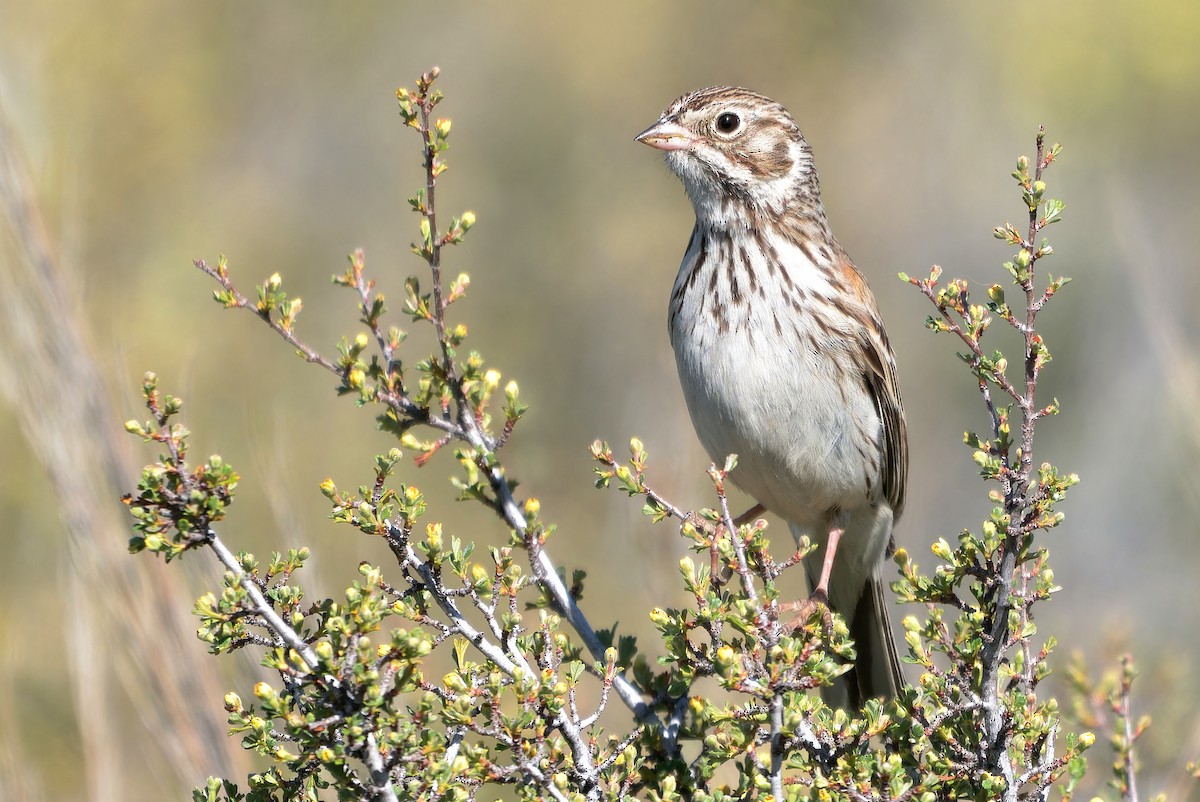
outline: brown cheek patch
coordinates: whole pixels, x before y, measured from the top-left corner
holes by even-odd
[[[754,135],[755,145],[762,143],[761,147],[744,156],[744,163],[756,178],[779,178],[787,176],[793,167],[787,133],[781,126],[774,124],[766,124]]]
[[[775,177],[781,177],[790,173],[793,166],[793,162],[791,158],[789,141],[781,140],[776,143],[771,155],[771,161],[774,166],[772,173]]]

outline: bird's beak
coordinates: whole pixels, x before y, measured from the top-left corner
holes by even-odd
[[[665,151],[674,151],[691,149],[695,141],[687,129],[675,123],[661,120],[635,137],[636,141],[640,142],[654,148]]]

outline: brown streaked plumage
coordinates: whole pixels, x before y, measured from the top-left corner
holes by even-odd
[[[903,509],[907,472],[906,429],[895,364],[877,305],[864,279],[832,234],[821,200],[811,149],[786,108],[762,95],[735,87],[710,87],[680,97],[637,140],[664,151],[668,165],[682,181],[697,217],[670,299],[667,322],[688,407],[699,438],[715,461],[738,453],[734,481],[767,509],[786,519],[796,537],[807,534],[821,547],[805,561],[811,586],[845,617],[859,649],[855,670],[823,695],[834,706],[858,706],[865,698],[895,695],[901,679],[895,644],[888,625],[881,563],[891,548],[891,529]]]

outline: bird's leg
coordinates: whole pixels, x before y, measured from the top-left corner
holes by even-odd
[[[819,597],[822,604],[828,601],[828,587],[838,543],[844,532],[844,527],[836,525],[830,528],[823,561],[821,574],[816,587],[813,592],[813,597]]]
[[[793,612],[797,614],[783,627],[788,630],[798,629],[811,615],[816,607],[821,606],[826,631],[832,630],[832,621],[828,606],[828,588],[838,544],[845,530],[843,526],[836,524],[830,528],[823,558],[821,573],[815,588],[808,599],[778,605],[781,612]]]

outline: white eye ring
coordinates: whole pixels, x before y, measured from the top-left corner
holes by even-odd
[[[713,123],[714,129],[718,135],[729,137],[739,133],[743,127],[743,118],[737,113],[732,111],[726,110],[717,115]]]

